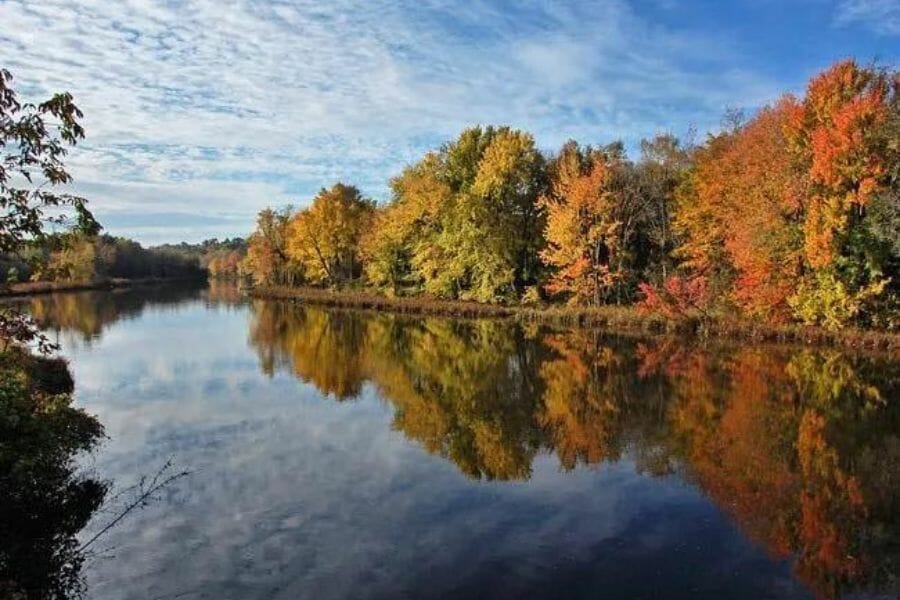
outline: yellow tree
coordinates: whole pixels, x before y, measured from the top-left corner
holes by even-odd
[[[464,195],[460,207],[474,219],[476,227],[464,229],[463,243],[472,259],[473,296],[479,299],[494,299],[536,281],[539,267],[539,252],[543,246],[540,234],[544,226],[542,206],[538,201],[543,189],[544,159],[536,148],[532,135],[522,131],[502,128],[497,131],[480,160],[470,194]]]
[[[363,243],[369,280],[381,286],[406,282],[438,296],[465,298],[488,302],[509,300],[518,295],[524,286],[536,283],[539,265],[537,254],[542,245],[542,208],[537,202],[544,185],[544,161],[530,134],[505,127],[475,127],[464,130],[457,139],[407,169],[392,182],[394,196]]]
[[[440,157],[435,153],[429,153],[421,161],[408,167],[391,181],[392,197],[391,202],[376,212],[370,226],[361,239],[360,247],[366,277],[369,283],[398,292],[402,286],[417,287],[428,277],[436,277],[440,269],[439,249],[434,242],[434,236],[439,231],[441,214],[449,205],[451,198],[450,186],[440,177]]]
[[[286,247],[287,239],[287,226],[291,212],[290,208],[277,211],[268,208],[261,211],[257,218],[257,227],[248,239],[248,246],[247,253],[242,266],[244,272],[248,273],[255,283],[267,285],[289,283],[293,283],[296,270],[290,265]]]
[[[556,270],[545,288],[552,294],[568,294],[571,302],[601,304],[605,294],[622,275],[612,267],[620,246],[619,230],[622,224],[615,217],[616,194],[613,190],[613,160],[604,152],[587,149],[583,152],[573,145],[566,145],[556,162],[555,177],[551,183],[552,193],[541,198],[541,202],[546,211],[546,224],[545,235],[548,247],[540,253],[543,260]]]
[[[287,234],[287,255],[303,266],[305,275],[311,282],[327,284],[343,283],[361,276],[360,239],[369,226],[375,210],[374,202],[363,197],[356,187],[338,183],[328,189],[321,189],[308,208],[297,213],[289,222]]]

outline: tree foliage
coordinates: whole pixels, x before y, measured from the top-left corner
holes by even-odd
[[[243,263],[243,271],[257,284],[275,284],[292,283],[297,280],[298,269],[289,259],[287,252],[288,234],[287,230],[291,215],[290,206],[278,211],[266,208],[258,213],[256,229],[247,240],[247,253]]]
[[[0,253],[14,255],[22,251],[27,243],[42,240],[48,227],[70,225],[78,232],[95,236],[99,231],[99,226],[87,208],[85,199],[70,194],[57,192],[58,186],[70,183],[72,179],[63,162],[69,148],[85,136],[79,120],[82,116],[70,93],[58,93],[41,104],[21,103],[12,85],[12,74],[0,67]],[[40,338],[30,327],[27,319],[4,308],[0,313],[0,319],[4,324],[3,335],[13,334],[20,343]],[[41,349],[50,347],[39,343]],[[4,345],[11,340],[4,338]]]
[[[781,322],[794,321],[838,328],[853,324],[888,329],[900,327],[900,84],[896,71],[839,62],[811,80],[803,97],[786,96],[745,119],[742,111],[730,111],[720,130],[698,146],[664,133],[640,142],[640,157],[630,160],[621,141],[589,147],[570,140],[555,154],[540,153],[530,133],[505,127],[473,127],[406,168],[390,182],[391,198],[379,207],[363,199],[357,188],[340,184],[322,192],[298,214],[263,212],[244,265],[259,284],[301,282],[329,286],[368,285],[388,293],[504,303],[560,300],[579,305],[639,303],[673,318],[738,316]]]
[[[379,217],[379,228],[368,242],[378,265],[371,270],[377,282],[389,282],[395,286],[402,279],[433,295],[490,302],[514,300],[526,286],[536,284],[542,267],[537,255],[542,246],[543,212],[537,201],[544,187],[544,159],[537,150],[532,135],[505,127],[476,127],[464,130],[456,140],[407,169],[392,183],[393,199]],[[384,263],[391,255],[397,259],[394,270]],[[385,226],[384,219],[398,218],[396,226]]]
[[[43,236],[48,225],[74,225],[78,231],[95,236],[100,227],[87,209],[85,199],[70,194],[56,192],[56,186],[70,183],[72,179],[63,162],[69,148],[85,136],[79,121],[83,116],[69,93],[61,93],[40,104],[22,103],[12,87],[12,76],[7,70],[0,69],[0,186],[0,252],[16,252],[27,241]]]
[[[370,226],[375,207],[374,202],[364,198],[356,187],[338,183],[329,189],[322,189],[312,201],[309,207],[291,217],[285,234],[288,259],[299,266],[306,281],[314,283],[335,284],[345,283],[359,277],[363,271],[360,256],[360,241],[364,233]]]
[[[775,107],[763,109],[751,122],[712,138],[695,153],[695,165],[686,183],[679,191],[675,225],[685,240],[679,251],[689,267],[710,281],[714,290],[750,314],[784,319],[789,313],[787,301],[801,272],[800,254],[802,242],[800,230],[803,184],[794,167],[783,131],[794,104],[788,98]]]
[[[548,292],[568,294],[573,302],[601,304],[610,291],[622,278],[623,259],[619,256],[624,250],[621,243],[623,223],[616,217],[624,196],[615,187],[617,158],[602,150],[580,149],[573,141],[564,146],[557,160],[550,194],[541,199],[547,213],[547,225],[545,234],[548,244],[541,256],[554,271],[547,285]]]
[[[72,405],[72,379],[64,360],[29,355],[17,348],[0,353],[0,496],[3,500],[0,504],[0,596],[7,598],[81,598],[84,591],[81,568],[85,560],[77,535],[101,507],[110,484],[81,473],[76,458],[80,453],[91,450],[103,439],[103,428],[97,419]]]
[[[746,314],[780,320],[795,319],[836,329],[852,322],[896,328],[898,314],[896,224],[896,174],[898,167],[896,132],[898,81],[897,74],[847,61],[840,62],[812,79],[803,98],[786,97],[759,112],[753,119],[714,137],[695,153],[695,167],[678,193],[675,225],[685,240],[679,251],[684,267],[708,279],[723,308],[733,305]]]

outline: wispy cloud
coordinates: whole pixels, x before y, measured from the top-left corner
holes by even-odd
[[[863,25],[877,33],[885,35],[900,35],[900,3],[896,0],[842,0],[837,8],[836,20],[839,25],[859,24]]]
[[[660,130],[714,127],[725,105],[755,106],[772,99],[784,84],[747,66],[740,49],[725,33],[664,25],[624,0],[597,2],[528,1],[511,4],[482,0],[461,4],[447,0],[291,1],[235,0],[152,1],[148,0],[8,0],[0,3],[0,54],[30,97],[64,89],[72,91],[85,112],[89,140],[70,157],[80,191],[90,195],[101,219],[124,224],[115,214],[142,211],[166,216],[140,227],[111,225],[111,230],[151,242],[184,237],[195,240],[211,233],[181,214],[229,220],[220,235],[242,234],[251,228],[254,212],[267,204],[304,203],[319,187],[340,179],[355,183],[374,197],[385,197],[387,179],[405,164],[472,123],[504,123],[534,131],[542,147],[553,148],[570,136],[594,143],[623,137],[629,143]]]

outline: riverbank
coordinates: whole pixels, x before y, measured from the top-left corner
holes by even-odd
[[[594,328],[618,332],[651,335],[685,335],[705,337],[726,337],[757,342],[783,342],[813,345],[900,351],[900,334],[852,329],[832,331],[817,327],[797,325],[777,325],[741,320],[668,319],[658,315],[646,314],[631,306],[626,307],[509,306],[421,297],[407,297],[393,298],[366,291],[336,291],[314,288],[300,288],[279,286],[255,287],[250,292],[250,297],[290,300],[319,306],[360,309],[401,314],[442,316],[457,318],[505,318],[527,323],[539,323],[570,328]]]
[[[191,278],[139,278],[133,279],[115,278],[76,282],[61,282],[41,281],[16,283],[0,286],[0,297],[19,297],[53,293],[92,290],[108,290],[140,286],[166,284],[168,283],[202,281],[201,279]]]

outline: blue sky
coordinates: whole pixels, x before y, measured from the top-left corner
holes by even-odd
[[[305,205],[319,188],[339,180],[352,183],[377,200],[387,197],[387,180],[407,164],[471,124],[506,124],[533,132],[541,149],[553,150],[568,138],[595,144],[622,138],[629,147],[657,132],[714,131],[727,107],[740,107],[750,112],[788,91],[801,92],[809,76],[844,56],[896,66],[900,63],[900,0],[601,0],[595,1],[307,0],[0,0],[0,64],[12,71],[22,95],[36,100],[54,90],[70,90],[84,111],[88,139],[69,156],[77,192],[87,196],[108,231],[151,243],[248,234],[256,211],[268,205]]]

